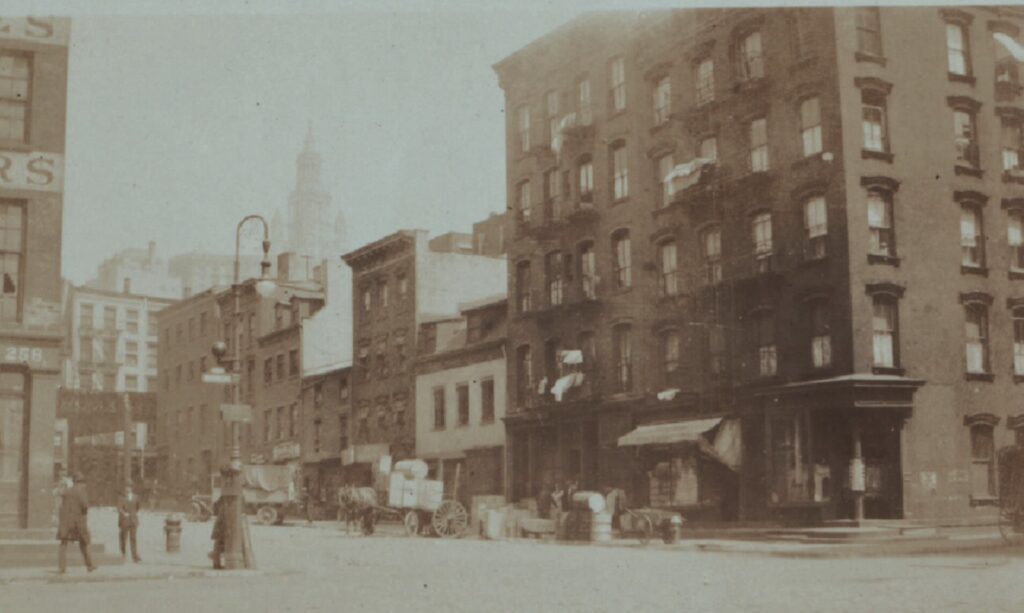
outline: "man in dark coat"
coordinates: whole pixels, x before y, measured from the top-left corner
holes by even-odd
[[[118,500],[118,522],[120,547],[122,558],[126,558],[126,541],[130,540],[131,551],[134,562],[140,562],[141,558],[138,553],[137,542],[138,513],[140,506],[140,499],[134,493],[130,485],[126,485],[124,493]]]
[[[78,473],[73,480],[73,485],[62,493],[62,498],[57,537],[60,542],[58,566],[60,574],[66,573],[66,556],[67,546],[70,541],[77,541],[87,568],[90,573],[97,568],[92,562],[89,552],[90,537],[87,524],[88,501],[85,489],[85,477]]]
[[[220,496],[214,503],[213,507],[214,523],[211,535],[213,542],[213,550],[210,554],[214,569],[224,569],[222,558],[225,549],[226,533],[226,519],[227,511],[225,502],[223,496]]]

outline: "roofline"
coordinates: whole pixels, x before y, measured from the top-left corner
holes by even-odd
[[[415,240],[417,236],[422,235],[426,236],[428,231],[420,229],[402,229],[356,249],[345,254],[341,255],[341,259],[352,268],[355,268],[354,263],[363,258],[375,252],[396,242],[408,239]]]
[[[143,299],[155,302],[162,302],[170,305],[181,301],[179,299],[158,297],[141,294],[119,292],[86,286],[82,286],[72,285],[72,294],[82,293],[125,299]]]

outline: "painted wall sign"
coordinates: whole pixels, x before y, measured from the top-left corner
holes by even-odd
[[[274,461],[292,459],[296,459],[300,457],[300,445],[295,442],[287,442],[275,445],[272,450],[272,457]]]
[[[59,192],[63,190],[63,178],[64,162],[63,155],[49,152],[36,152],[26,153],[22,152],[0,151],[0,187],[38,191]]]
[[[33,347],[9,343],[0,343],[0,363],[26,365],[32,368],[57,368],[60,364],[60,350],[52,347]]]
[[[68,45],[70,27],[70,22],[68,18],[45,17],[37,16],[35,17],[0,17],[0,39],[28,41],[38,43],[64,46]]]

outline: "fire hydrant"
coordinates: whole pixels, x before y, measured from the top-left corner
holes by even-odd
[[[684,520],[680,515],[676,514],[662,522],[662,539],[665,544],[674,544],[678,542],[681,537],[682,525]]]
[[[182,527],[180,518],[173,515],[168,515],[165,519],[165,524],[164,528],[166,539],[166,552],[171,553],[175,553],[180,551],[180,543]]]

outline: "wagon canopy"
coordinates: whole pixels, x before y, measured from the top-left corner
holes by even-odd
[[[738,470],[741,463],[740,434],[740,425],[738,420],[734,418],[726,419],[719,417],[641,425],[618,439],[618,447],[631,446],[695,444],[701,452],[733,470]],[[704,435],[717,428],[713,441],[709,441]]]
[[[243,465],[244,487],[272,492],[284,490],[289,490],[293,483],[294,471],[293,467],[289,465]]]

